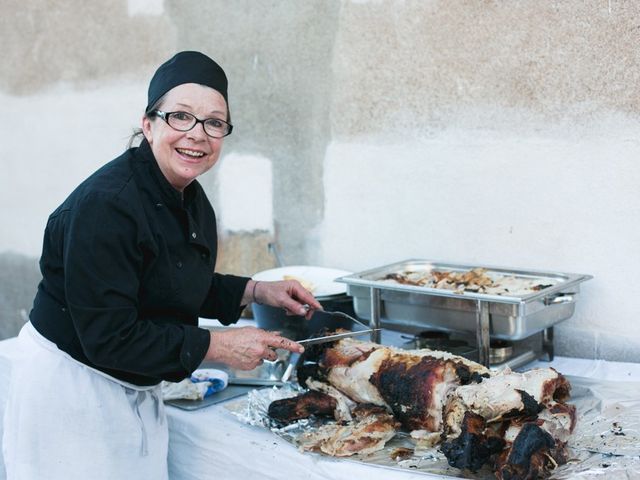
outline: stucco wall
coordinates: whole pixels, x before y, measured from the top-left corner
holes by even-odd
[[[130,130],[139,123],[149,77],[158,63],[180,49],[200,49],[214,56],[228,71],[234,134],[225,141],[225,154],[218,168],[201,178],[218,212],[223,236],[221,267],[245,275],[274,264],[265,244],[276,239],[287,263],[312,263],[357,271],[412,257],[594,274],[595,278],[583,285],[575,316],[557,328],[557,347],[561,354],[640,361],[640,334],[632,292],[637,289],[640,196],[637,192],[640,121],[639,69],[640,5],[632,1],[390,1],[241,1],[115,0],[93,4],[73,0],[42,8],[43,1],[4,1],[0,36],[6,61],[0,63],[0,99],[12,114],[0,116],[1,205],[0,269],[35,268],[46,216],[82,178],[123,149]],[[0,315],[17,322],[26,300],[0,299]],[[16,282],[0,276],[0,292],[15,287]],[[23,275],[21,291],[35,288]]]

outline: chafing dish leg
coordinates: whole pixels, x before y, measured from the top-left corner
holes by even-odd
[[[490,328],[489,303],[478,300],[476,302],[476,321],[477,319],[476,337],[479,355],[479,363],[487,367],[490,367]]]
[[[371,290],[370,301],[370,305],[371,315],[369,327],[374,330],[371,334],[371,341],[376,343],[380,343],[381,339],[380,324],[380,305],[380,290],[372,287]]]
[[[553,361],[554,357],[554,327],[552,326],[547,328],[543,332],[543,341],[542,339],[543,347],[543,352],[547,354],[549,361]]]

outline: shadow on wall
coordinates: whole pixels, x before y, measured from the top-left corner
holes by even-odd
[[[12,253],[1,253],[0,258],[0,339],[6,339],[17,335],[20,329],[27,319],[31,309],[37,286],[41,278],[38,263],[38,259]]]

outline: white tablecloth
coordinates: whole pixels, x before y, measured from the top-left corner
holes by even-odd
[[[171,480],[203,480],[244,478],[255,479],[295,479],[299,478],[349,480],[359,479],[374,480],[415,480],[427,478],[450,478],[436,475],[400,471],[347,460],[339,460],[314,454],[303,454],[286,441],[265,429],[242,424],[221,404],[194,411],[186,411],[171,407],[167,408],[170,425],[170,448],[169,452],[170,476]],[[640,381],[640,364],[623,363],[558,357],[553,362],[535,361],[524,368],[552,366],[565,375],[621,381]]]
[[[185,411],[168,405],[167,410],[170,432],[169,460],[170,478],[174,480],[269,479],[296,478],[352,480],[363,478],[367,480],[387,480],[391,478],[402,480],[413,480],[441,477],[409,472],[403,472],[346,460],[338,460],[314,454],[304,454],[282,439],[267,430],[242,424],[221,403],[197,411]],[[558,357],[552,362],[536,361],[526,367],[552,366],[563,374],[614,381],[640,381],[640,364],[623,363]],[[7,394],[6,387],[10,372],[10,360],[18,354],[15,339],[0,341],[0,386],[0,414],[3,414]],[[4,464],[0,461],[0,479],[5,479]]]

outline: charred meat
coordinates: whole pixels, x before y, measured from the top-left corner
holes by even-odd
[[[427,430],[431,432],[442,431],[442,413],[447,400],[455,389],[461,385],[476,382],[489,375],[488,369],[467,359],[444,352],[425,350],[402,350],[353,339],[344,339],[323,350],[317,359],[316,378],[323,379],[357,403],[370,403],[388,408],[407,430]]]
[[[556,441],[549,433],[534,423],[526,423],[519,432],[512,445],[499,456],[494,467],[498,480],[523,480],[545,478],[549,472],[553,468],[560,462],[566,461],[563,448],[558,448]]]
[[[474,472],[480,469],[484,464],[488,463],[492,456],[501,452],[505,445],[505,441],[499,434],[488,428],[483,417],[468,411],[464,416],[460,435],[454,439],[442,444],[441,450],[447,458],[450,465],[460,469],[467,469]]]
[[[296,397],[277,400],[270,404],[268,410],[268,415],[273,419],[282,424],[288,424],[301,419],[310,417],[311,415],[320,416],[333,416],[337,405],[337,401],[329,395],[318,391],[311,390]]]

